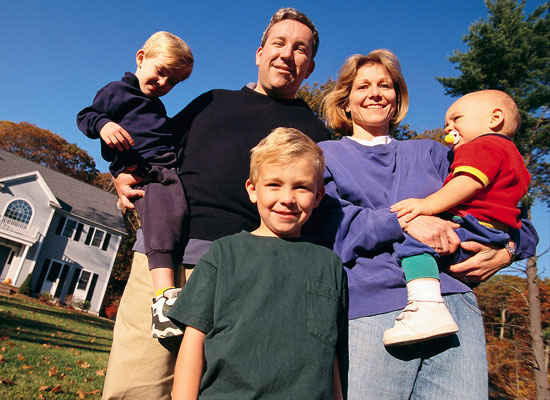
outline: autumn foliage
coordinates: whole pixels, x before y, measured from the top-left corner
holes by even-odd
[[[476,291],[480,308],[483,312],[486,334],[491,398],[498,399],[535,399],[534,360],[530,344],[531,340],[528,327],[528,297],[526,280],[517,276],[503,275],[497,275],[479,286]],[[539,284],[543,331],[548,333],[550,329],[550,279],[539,280]],[[546,336],[545,345],[547,356],[549,349],[548,334]],[[548,356],[545,363],[548,365]]]
[[[40,128],[33,124],[26,122],[17,123],[8,121],[0,121],[0,148],[1,148],[47,167],[88,183],[94,183],[99,173],[95,166],[93,158],[85,151],[81,149],[73,143],[69,143],[59,135],[55,134],[48,130]]]

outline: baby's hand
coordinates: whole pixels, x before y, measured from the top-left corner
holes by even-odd
[[[405,223],[412,221],[416,216],[421,215],[432,215],[432,211],[428,201],[424,199],[409,198],[398,202],[391,206],[390,211],[393,212],[397,212],[397,217],[399,218],[406,215],[405,219]]]
[[[130,134],[124,129],[119,125],[111,121],[104,125],[100,132],[100,136],[103,141],[111,148],[116,148],[120,151],[126,150],[133,146],[134,142]]]

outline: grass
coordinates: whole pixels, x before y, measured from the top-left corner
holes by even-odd
[[[52,306],[21,295],[9,296],[0,296],[0,399],[20,400],[37,399],[77,399],[81,398],[100,399],[112,338],[113,322],[108,320],[63,307]]]

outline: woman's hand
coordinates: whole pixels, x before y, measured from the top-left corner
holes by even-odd
[[[131,172],[135,170],[135,167],[130,167],[125,170],[127,172],[122,172],[115,178],[113,180],[119,199],[119,205],[125,208],[130,209],[134,209],[134,204],[133,206],[132,199],[139,197],[143,197],[145,193],[143,190],[138,189],[134,189],[132,186],[143,182],[143,178],[132,174]]]
[[[489,246],[474,241],[460,243],[463,249],[477,254],[462,262],[449,267],[451,274],[456,278],[468,283],[476,283],[485,281],[509,263],[511,255],[506,249]]]
[[[446,221],[437,217],[431,216],[419,216],[407,223],[404,216],[398,219],[403,231],[422,243],[432,247],[439,255],[447,255],[455,252],[460,244],[460,239],[452,229],[459,228],[459,225],[450,221]]]

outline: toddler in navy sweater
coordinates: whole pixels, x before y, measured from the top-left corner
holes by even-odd
[[[110,163],[110,172],[116,178],[121,171],[131,171],[145,180],[142,186],[145,195],[134,202],[140,220],[146,254],[151,272],[155,294],[152,307],[153,320],[152,329],[153,337],[159,338],[181,334],[180,330],[164,315],[163,306],[174,302],[181,289],[174,287],[174,269],[181,261],[187,209],[185,193],[176,171],[177,152],[181,139],[174,131],[163,104],[159,98],[165,95],[178,83],[188,78],[192,71],[194,60],[189,46],[180,38],[168,32],[161,31],[153,34],[136,54],[137,69],[134,75],[127,71],[120,81],[112,82],[99,90],[91,106],[84,108],[77,116],[78,127],[87,136],[94,139],[101,138],[101,149],[103,158]]]

